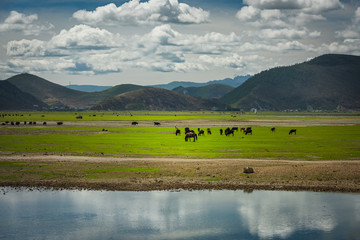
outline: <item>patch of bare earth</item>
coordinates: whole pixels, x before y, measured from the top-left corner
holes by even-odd
[[[280,190],[307,191],[360,192],[360,160],[307,161],[297,160],[251,159],[199,159],[145,158],[114,158],[104,157],[41,155],[4,155],[0,157],[1,162],[12,162],[11,167],[0,167],[0,186],[60,189],[116,190],[129,191],[174,190],[203,190],[207,189],[216,190],[224,189],[233,190]],[[254,173],[249,174],[243,173],[243,169],[248,166],[254,168]],[[132,171],[120,171],[119,168],[130,169],[139,169]],[[115,169],[104,172],[94,170],[101,169]],[[155,169],[157,171],[144,171],[140,169]],[[19,162],[19,167],[13,164]]]

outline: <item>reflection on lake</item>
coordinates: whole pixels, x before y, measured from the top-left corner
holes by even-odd
[[[245,193],[241,191],[184,191],[178,192],[162,191],[140,192],[74,191],[18,191],[6,188],[6,195],[0,194],[0,239],[360,239],[360,194],[354,194],[268,191],[255,191],[251,193]]]

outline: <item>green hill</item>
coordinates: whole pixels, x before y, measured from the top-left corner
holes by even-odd
[[[250,78],[242,85],[225,95],[221,100],[233,107],[245,110],[255,108],[265,110],[277,110],[294,109],[303,110],[312,109],[333,110],[339,107],[356,110],[360,110],[360,57],[348,55],[328,54],[316,58],[310,61],[286,67],[279,67],[264,71]]]
[[[103,91],[99,92],[84,92],[75,90],[56,84],[44,79],[34,75],[25,73],[26,74],[20,74],[7,79],[10,83],[14,85],[22,91],[30,94],[38,98],[47,104],[52,107],[59,107],[82,108],[88,108],[95,105],[104,100],[122,93],[139,89],[144,88],[143,86],[128,84],[118,85]]]
[[[20,74],[7,79],[10,83],[14,85],[22,91],[30,94],[36,97],[50,106],[55,107],[62,107],[66,106],[71,107],[79,107],[88,106],[88,102],[79,100],[80,99],[86,99],[86,96],[89,96],[89,93],[73,90],[51,82],[37,76],[31,74],[23,73],[25,74]]]
[[[172,90],[173,91],[186,95],[203,98],[210,99],[214,98],[218,99],[225,95],[227,93],[234,89],[234,87],[222,84],[210,84],[212,85],[208,85],[200,87],[189,87],[185,88],[180,86]]]
[[[226,105],[215,100],[209,100],[201,99],[185,95],[171,91],[163,89],[153,88],[146,88],[144,89],[138,90],[121,94],[109,99],[108,99],[93,107],[90,109],[97,110],[165,110],[209,110],[226,109]]]
[[[30,94],[24,92],[20,90],[9,82],[5,80],[6,81],[0,81],[0,110],[42,110],[48,108],[48,106],[47,105]]]

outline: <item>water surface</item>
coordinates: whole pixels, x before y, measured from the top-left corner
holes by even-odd
[[[0,239],[360,239],[360,194],[268,191],[255,191],[251,193],[245,193],[241,191],[182,191],[178,192],[162,191],[140,192],[84,191],[43,191],[15,190],[8,187],[0,197]]]

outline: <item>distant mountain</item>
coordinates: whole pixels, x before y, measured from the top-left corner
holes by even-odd
[[[24,92],[20,90],[15,86],[10,83],[11,82],[4,80],[6,81],[0,81],[0,110],[41,110],[46,109],[49,107],[47,105],[30,94]]]
[[[112,87],[113,86],[105,86],[89,85],[68,85],[64,87],[66,87],[70,89],[86,92],[100,92],[108,89]]]
[[[57,107],[84,108],[88,108],[95,105],[104,100],[122,93],[139,89],[144,88],[143,86],[128,84],[118,85],[104,91],[91,93],[74,90],[65,87],[51,82],[37,76],[24,73],[26,74],[20,74],[7,79],[10,83],[14,85],[22,91],[30,94],[38,98],[47,104],[51,107]]]
[[[79,97],[80,98],[86,99],[86,96],[89,96],[89,93],[73,90],[60,85],[56,84],[34,75],[25,73],[24,74],[20,74],[7,79],[10,83],[14,85],[22,91],[30,94],[36,97],[47,104],[52,107],[66,107],[64,106],[73,107],[80,107],[87,106],[90,104],[86,101],[79,101]]]
[[[165,84],[151,85],[151,87],[167,89],[167,90],[171,90],[181,86],[182,87],[186,88],[191,87],[200,87],[209,85],[214,84],[223,84],[228,85],[233,87],[237,87],[244,83],[247,79],[251,77],[250,75],[245,75],[247,76],[238,76],[233,79],[229,78],[228,78],[221,80],[215,80],[204,83],[188,82],[190,81],[184,82],[186,81],[174,81],[167,84]]]
[[[206,100],[184,95],[182,94],[164,89],[154,88],[146,88],[144,89],[138,90],[121,94],[114,97],[106,100],[95,106],[90,109],[95,110],[209,110],[226,109],[227,105],[215,100]]]
[[[244,110],[253,108],[271,110],[297,109],[302,110],[320,109],[327,110],[333,110],[337,108],[353,109],[360,110],[360,57],[356,56],[335,54],[328,54],[317,57],[310,61],[286,67],[279,67],[264,71],[250,78],[243,84],[224,96],[221,100],[235,108],[245,109]]]
[[[219,99],[227,93],[234,89],[235,88],[228,85],[220,84],[211,84],[206,86],[198,87],[189,87],[185,88],[181,86],[176,88],[171,91],[173,91],[186,95],[203,98],[210,99],[214,98]]]

